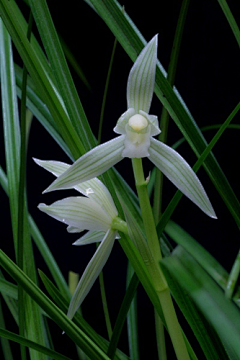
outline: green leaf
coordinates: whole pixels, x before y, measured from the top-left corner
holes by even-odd
[[[219,5],[220,5],[223,12],[231,28],[237,42],[239,47],[240,47],[240,31],[235,19],[228,5],[226,0],[218,0]]]
[[[137,292],[136,290],[128,312],[127,317],[127,328],[128,334],[129,352],[131,359],[138,360],[139,360],[140,356],[139,351],[139,344],[138,327],[137,306]],[[128,265],[127,274],[127,286],[129,287],[130,282],[132,283],[133,279],[134,271],[129,261]],[[135,282],[139,284],[139,279],[135,276]],[[136,288],[137,290],[137,286],[136,284]]]
[[[34,1],[34,0],[29,1],[36,23],[39,32],[49,60],[51,65],[52,70],[56,79],[57,86],[65,105],[71,121],[79,137],[83,143],[83,145],[86,150],[90,150],[96,143],[82,107],[80,100],[71,76],[61,45],[45,0]]]
[[[133,273],[132,277],[129,283],[120,308],[118,314],[116,321],[114,326],[112,335],[107,354],[111,358],[114,356],[117,346],[121,333],[123,327],[126,320],[127,315],[134,296],[136,292],[137,287],[139,283],[139,281],[135,273]],[[132,344],[136,349],[137,347],[137,342],[138,344],[137,338],[135,338],[136,344]]]
[[[216,284],[195,260],[181,247],[177,247],[171,256],[162,260],[161,265],[166,276],[170,276],[187,292],[197,309],[204,318],[205,329],[196,328],[198,324],[191,321],[191,326],[201,345],[206,351],[212,353],[215,359],[223,359],[228,358],[224,352],[228,353],[230,359],[238,359],[240,354],[239,338],[240,334],[240,316],[235,305],[230,302],[226,298],[224,294]],[[208,341],[212,342],[212,346],[207,351],[208,345],[205,344],[207,335],[209,337]],[[219,342],[216,335],[224,345],[219,347]],[[213,328],[216,334],[212,333]],[[187,314],[189,318],[192,314]],[[185,312],[188,310],[185,307]],[[212,358],[209,353],[209,358]]]
[[[69,290],[65,280],[56,262],[56,261],[48,247],[41,233],[33,219],[29,213],[29,221],[30,231],[33,238],[40,252],[44,259],[44,260],[48,267],[57,285],[62,292],[62,293],[69,294]],[[4,190],[7,194],[8,196],[8,183],[7,178],[4,172],[0,166],[0,183]]]
[[[20,264],[31,278],[36,282],[36,276],[32,251],[31,239],[28,231],[27,214],[27,210],[25,199],[18,199],[20,175],[19,177],[20,165],[20,160],[19,156],[20,150],[20,136],[19,122],[17,108],[17,101],[15,80],[14,67],[12,56],[11,41],[7,31],[1,20],[0,23],[1,71],[1,78],[2,100],[4,129],[5,147],[8,181],[8,189],[10,202],[10,206],[13,234],[16,257]],[[39,307],[34,304],[31,299],[19,289],[20,291],[18,296],[19,304],[19,328],[21,333],[24,333],[23,324],[25,321],[26,330],[29,337],[43,345],[45,341],[44,336],[44,329],[40,312]],[[24,245],[24,262],[20,262],[18,236],[18,227],[21,226],[20,230]],[[34,352],[30,355],[37,359],[42,359],[46,358]],[[23,216],[19,223],[18,215],[21,210]]]
[[[5,25],[6,26],[11,37],[30,74],[36,85],[43,101],[44,101],[57,124],[60,132],[69,147],[69,148],[75,159],[79,157],[79,155],[86,151],[69,119],[68,115],[61,99],[51,79],[46,71],[44,66],[27,39],[22,26],[17,20],[18,16],[18,13],[13,2],[6,0],[0,2],[0,14]]]
[[[15,300],[19,299],[18,298],[17,286],[15,284],[11,283],[3,278],[2,278],[0,274],[0,292],[5,294]]]
[[[25,346],[33,349],[41,353],[49,356],[54,359],[59,360],[71,360],[70,358],[59,353],[53,350],[47,348],[33,341],[27,339],[12,332],[6,330],[2,328],[0,328],[0,336],[3,338],[16,342]]]
[[[37,93],[36,87],[30,77],[28,77],[27,86],[27,106],[31,111],[36,118],[48,132],[53,138],[56,142],[68,156],[72,160],[74,160],[73,156],[66,143],[63,139],[59,132],[56,124],[48,109],[47,109],[45,104],[40,98]],[[22,92],[22,69],[15,64],[15,70],[17,89],[17,95],[21,100]]]
[[[1,340],[1,346],[4,358],[4,360],[13,360],[13,356],[12,354],[10,345],[8,339],[1,337],[0,342]],[[3,311],[1,303],[1,297],[0,299],[0,328],[2,328],[4,332],[5,330],[5,323]]]
[[[107,353],[109,342],[97,334],[93,328],[88,324],[80,314],[81,313],[77,312],[76,313],[73,320],[77,325],[77,326],[85,332],[87,336],[93,340],[103,351]],[[67,312],[67,310],[69,306],[69,298],[64,297],[49,279],[40,269],[39,273],[45,287],[55,303],[56,303],[63,312]],[[117,349],[116,353],[114,357],[115,360],[126,359],[128,359],[128,357],[120,351]]]
[[[16,282],[21,285],[30,296],[59,326],[66,334],[70,336],[75,343],[91,358],[98,360],[110,360],[97,345],[81,330],[60,310],[57,306],[53,304],[43,292],[19,269],[15,263],[11,261],[5,253],[0,249],[0,262],[2,266]]]

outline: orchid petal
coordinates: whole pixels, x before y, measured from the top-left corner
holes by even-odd
[[[109,229],[104,238],[100,244],[85,270],[79,282],[71,300],[69,308],[67,315],[71,320],[75,313],[82,303],[105,264],[111,252],[115,239],[116,231]]]
[[[54,202],[52,205],[48,206],[44,204],[39,204],[38,208],[42,211],[46,213],[50,216],[66,224],[80,229],[95,230],[99,230],[106,231],[110,228],[111,224],[111,219],[106,213],[96,202],[91,199],[82,197],[70,197]]]
[[[157,167],[162,171],[177,188],[200,208],[204,212],[212,218],[216,218],[216,215],[214,211],[206,193],[200,181],[192,169],[187,162],[183,159],[181,155],[170,147],[163,143],[155,139],[151,138],[151,144],[149,150],[149,158],[153,163]]]
[[[78,245],[76,246],[90,244],[92,243],[101,242],[103,239],[105,235],[105,232],[101,231],[88,231],[87,233],[73,243],[73,245]]]
[[[77,185],[72,187],[82,194],[92,199],[105,209],[106,212],[113,218],[117,216],[117,210],[114,203],[110,193],[104,184],[97,178],[92,178],[94,179],[89,180]],[[40,166],[49,171],[54,175],[58,177],[64,173],[71,165],[62,162],[56,161],[45,161],[37,159],[33,160]]]
[[[138,57],[133,66],[130,72],[128,80],[127,89],[127,98],[128,108],[134,108],[137,113],[142,110],[148,113],[150,108],[151,103],[154,89],[157,55],[157,34],[152,39],[144,48]]]
[[[88,180],[101,174],[106,171],[117,163],[123,159],[121,155],[124,148],[124,136],[120,136],[94,148],[85,154],[76,161],[45,190],[44,192],[47,192],[59,189],[65,189],[70,188],[76,185]]]

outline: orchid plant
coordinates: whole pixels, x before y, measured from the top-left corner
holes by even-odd
[[[34,160],[41,166],[54,174],[57,178],[45,191],[45,193],[53,190],[74,188],[88,198],[70,197],[56,202],[49,206],[40,203],[39,209],[54,218],[68,225],[68,232],[80,232],[84,229],[90,230],[73,244],[82,245],[100,241],[101,243],[82,276],[73,295],[67,315],[72,318],[82,303],[106,262],[110,254],[115,239],[118,235],[116,227],[119,223],[116,219],[118,214],[110,194],[107,189],[96,177],[125,157],[133,158],[133,166],[137,184],[139,177],[139,159],[147,157],[189,198],[202,210],[212,218],[216,218],[215,212],[199,179],[185,160],[172,148],[153,138],[160,133],[157,116],[148,114],[152,100],[154,87],[157,57],[157,34],[144,48],[138,57],[130,72],[127,87],[127,111],[120,117],[114,130],[120,136],[104,144],[98,146],[81,157],[71,166],[61,162]],[[149,270],[159,295],[159,299],[162,306],[165,319],[178,359],[189,358],[173,309],[166,309],[163,298],[162,293],[168,289],[166,281],[160,269],[156,270],[157,262],[161,257],[159,248],[157,251],[158,257],[150,243],[150,249],[147,253],[148,262],[154,264]],[[119,218],[121,225],[121,230],[128,233],[139,249],[143,252],[145,239],[132,230],[123,230],[123,220]],[[139,194],[140,205],[142,210],[142,214],[148,212],[145,222],[151,222],[151,215],[145,207]],[[155,247],[159,247],[158,240],[155,240]],[[149,229],[145,228],[147,239]],[[172,302],[169,295],[167,302]]]
[[[3,195],[2,232],[4,236],[0,252],[0,332],[1,342],[0,357],[6,360],[18,359],[43,360],[53,359],[66,360],[138,360],[142,358],[166,360],[174,357],[179,360],[196,360],[204,355],[207,360],[223,359],[230,360],[240,359],[240,325],[238,276],[240,271],[240,255],[236,256],[230,273],[201,245],[203,241],[220,250],[223,242],[219,234],[223,228],[234,239],[232,219],[240,229],[240,205],[237,197],[219,164],[214,148],[227,128],[240,129],[237,124],[229,124],[240,109],[240,102],[226,119],[217,119],[223,124],[201,129],[198,121],[194,120],[180,94],[182,87],[174,78],[189,0],[183,0],[174,40],[169,68],[167,73],[158,59],[164,55],[161,43],[158,57],[158,34],[147,42],[128,15],[130,2],[123,11],[117,0],[86,0],[78,4],[84,16],[85,6],[89,5],[115,36],[115,48],[117,41],[133,62],[127,79],[125,107],[125,87],[120,95],[120,84],[112,83],[113,88],[118,90],[119,107],[114,105],[115,116],[108,118],[105,107],[114,51],[110,62],[99,123],[95,119],[93,132],[81,101],[65,58],[77,72],[88,90],[89,85],[74,58],[55,28],[46,0],[11,1],[0,0],[0,74],[3,130],[6,171],[0,166],[0,183],[10,200],[5,206]],[[91,73],[100,68],[101,54],[91,36],[89,42],[81,41],[93,29],[94,41],[98,36],[94,19],[77,30],[77,48],[94,63]],[[38,156],[32,145],[37,126],[29,131],[33,117],[43,125],[41,131],[47,131],[68,157],[70,161],[41,160],[36,158],[57,158],[62,160],[61,153],[54,156],[51,147],[46,145],[44,135],[36,136],[40,144]],[[177,211],[173,214],[182,195],[188,198],[181,216],[189,223],[190,200],[194,205],[196,240],[181,226]],[[114,137],[103,144],[93,136],[97,126],[100,134],[104,117],[113,128]],[[226,1],[218,1],[239,45],[240,32]],[[168,121],[171,117],[185,137],[172,146],[168,140]],[[178,145],[185,140],[198,158],[193,167],[184,159]],[[121,161],[127,166],[131,163],[124,158],[131,159],[135,190],[127,184],[128,171],[122,174],[113,167]],[[93,246],[94,251],[83,271],[78,268],[84,254],[83,245]],[[162,176],[172,183],[176,193],[165,207],[168,196]],[[67,268],[65,273],[54,257],[50,246],[56,246]],[[158,17],[158,27],[151,16],[148,34],[161,33],[162,23]],[[109,273],[118,302],[109,301],[109,288],[105,287]],[[42,194],[44,170],[52,174],[55,178]],[[162,104],[162,114],[154,115],[152,102],[154,95]],[[95,312],[103,309],[104,326],[95,326]],[[9,207],[11,218],[11,235],[6,234],[5,216]],[[225,257],[229,260],[235,254],[229,237]],[[126,290],[122,293],[116,277],[116,271],[123,281],[126,272]],[[208,145],[203,131],[218,129]],[[92,308],[91,304],[98,277],[100,293]],[[214,71],[219,74],[221,59],[214,56]],[[122,263],[108,273],[113,257]],[[121,65],[116,67],[118,73],[127,70],[122,57]],[[211,83],[211,98],[215,96],[220,108],[219,92],[214,93]],[[203,108],[204,118],[207,111],[201,99],[196,97],[196,102]],[[22,60],[20,66],[13,61],[17,51]],[[60,224],[58,233],[53,219],[65,224],[66,232]],[[31,11],[28,23],[24,16],[27,5]],[[235,94],[228,82],[227,88],[232,100]],[[224,114],[230,103],[224,94]],[[49,275],[43,274],[41,260],[48,269]],[[211,185],[214,190],[211,197],[217,216],[209,199]],[[12,350],[12,342],[20,343],[20,348]],[[30,213],[31,208],[36,212],[37,224]],[[49,193],[56,190],[64,190],[65,196],[58,198],[61,192]],[[207,172],[195,175],[202,165]],[[224,152],[231,151],[231,147],[224,142]],[[151,170],[148,176],[145,166],[148,161]],[[208,235],[205,222],[210,224],[211,231]],[[26,162],[30,178],[26,182]],[[221,37],[221,52],[226,38]],[[146,26],[147,12],[141,23]],[[118,313],[116,319],[112,312],[113,307]],[[35,28],[41,41],[34,37]],[[85,91],[91,100],[93,92]],[[151,315],[155,321],[153,334]],[[66,242],[71,238],[74,248]],[[12,328],[9,313],[15,323]],[[238,56],[227,56],[234,61]],[[93,57],[87,52],[94,49]],[[121,335],[126,344],[119,342]],[[39,173],[40,184],[35,180]],[[64,28],[67,17],[64,12]],[[211,221],[218,218],[225,221]],[[43,232],[37,226],[38,220]],[[77,5],[72,4],[68,11]]]

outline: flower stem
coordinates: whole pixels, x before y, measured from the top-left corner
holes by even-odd
[[[155,262],[151,265],[152,261],[149,261],[149,270],[151,277],[159,298],[162,308],[167,327],[178,360],[190,359],[183,337],[181,329],[177,318],[168,286],[162,287],[159,288],[159,283],[167,283],[159,265],[158,264],[162,257],[154,219],[147,190],[147,182],[144,177],[142,163],[142,159],[133,157],[132,162],[135,180],[142,216],[145,229],[146,235],[150,250]],[[155,271],[155,267],[157,265],[159,271]]]
[[[140,204],[141,211],[147,239],[154,258],[157,263],[162,259],[162,256],[159,244],[159,242],[155,227],[155,222],[153,217],[152,210],[149,199],[147,189],[147,182],[144,177],[143,169],[142,164],[142,158],[133,158],[132,161],[133,168],[136,186]]]

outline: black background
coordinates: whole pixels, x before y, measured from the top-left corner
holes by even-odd
[[[175,84],[200,128],[214,123],[221,125],[239,101],[239,47],[217,1],[211,0],[197,0],[190,3],[181,49]],[[60,2],[48,1],[56,28],[73,53],[83,70],[91,86],[91,92],[86,88],[72,70],[72,74],[81,100],[94,134],[97,135],[97,131],[104,87],[114,39],[112,34],[100,18],[83,1],[69,2]],[[29,208],[65,276],[71,270],[81,274],[95,250],[95,245],[75,248],[71,244],[77,237],[66,232],[63,225],[39,212],[37,205],[41,202],[49,203],[68,195],[67,191],[43,195],[42,192],[54,178],[32,162],[32,157],[71,162],[34,118],[31,130],[29,144],[27,178]],[[204,171],[200,169],[198,173],[218,216],[218,220],[212,220],[205,215],[186,198],[182,198],[172,217],[179,224],[184,228],[216,258],[229,271],[239,249],[239,235],[237,227],[222,200]],[[127,1],[119,3],[125,6],[125,10],[148,41],[157,33],[159,34],[158,59],[167,70],[181,1]],[[132,63],[118,43],[111,77],[105,112],[102,143],[116,136],[112,130],[118,118],[126,109],[126,86],[128,74]],[[124,295],[127,260],[122,250],[117,242],[104,270],[104,276],[112,323],[114,323]],[[239,199],[239,130],[227,130],[214,149],[214,154]],[[139,333],[142,358],[156,358],[153,315],[153,310],[141,286],[138,293],[139,303]],[[84,318],[102,335],[107,337],[102,311],[98,281],[82,305]],[[7,198],[1,190],[2,214],[2,232],[4,236],[1,247],[13,258],[12,235],[10,229],[9,210]],[[61,330],[51,322],[57,349],[76,360],[75,348],[70,340],[61,335]],[[134,189],[134,185],[129,159],[125,159],[116,167]],[[170,118],[168,140],[170,146],[180,138],[182,134]],[[188,144],[184,143],[178,150],[192,166],[197,159]],[[164,179],[163,204],[164,208],[175,192],[175,187]],[[240,9],[239,2],[235,0],[227,1],[239,25]],[[162,107],[158,99],[154,98],[150,113],[160,116]],[[34,246],[37,266],[49,275],[48,270]],[[123,351],[128,352],[126,342],[125,330],[119,345]],[[216,129],[205,133],[208,142],[214,136]],[[152,165],[146,162],[146,176]],[[8,329],[16,331],[15,326],[10,324]],[[232,122],[239,123],[239,114]],[[28,9],[24,6],[24,12],[28,15]],[[16,62],[22,63],[16,54]],[[169,349],[170,359],[174,356]],[[4,160],[1,154],[2,163],[4,168]],[[3,143],[0,151],[3,155]]]

